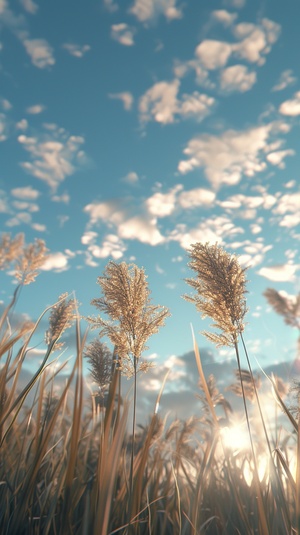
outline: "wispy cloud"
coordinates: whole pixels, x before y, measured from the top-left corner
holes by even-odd
[[[35,14],[38,10],[38,5],[32,0],[20,0],[21,4],[26,11],[31,14]]]
[[[73,43],[66,43],[61,46],[69,53],[69,54],[77,58],[81,58],[91,49],[90,45],[84,44],[86,45],[81,45]]]
[[[135,30],[132,26],[131,28],[127,23],[118,23],[120,24],[115,24],[111,26],[111,37],[115,40],[122,45],[127,46],[133,46],[134,44],[134,40]]]
[[[293,75],[293,70],[289,69],[282,72],[278,81],[274,86],[271,91],[279,91],[283,90],[287,87],[294,84],[296,82],[297,78]]]
[[[120,100],[123,104],[124,108],[126,111],[130,111],[132,108],[132,107],[134,100],[133,95],[129,92],[122,92],[118,93],[110,93],[108,96],[110,97],[108,98]]]

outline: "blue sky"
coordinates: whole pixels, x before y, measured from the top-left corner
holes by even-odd
[[[209,326],[181,296],[190,290],[183,279],[192,275],[187,266],[187,248],[194,242],[220,242],[228,252],[239,254],[242,265],[249,266],[248,305],[246,339],[255,367],[257,358],[263,367],[275,363],[293,361],[298,335],[271,311],[262,294],[268,286],[295,296],[299,291],[300,260],[299,256],[300,224],[299,155],[300,96],[299,73],[299,26],[300,4],[294,1],[218,0],[179,1],[175,0],[72,0],[36,2],[32,0],[0,0],[0,191],[1,232],[24,233],[28,243],[37,238],[45,240],[50,254],[35,284],[24,288],[18,306],[18,313],[26,312],[34,318],[63,292],[75,291],[84,315],[95,313],[89,302],[101,292],[96,280],[109,260],[132,262],[146,269],[154,303],[168,306],[172,314],[163,330],[150,341],[148,354],[159,363],[172,363],[192,349],[190,323],[197,333]],[[5,304],[15,287],[12,274],[1,274],[1,298]],[[198,333],[199,346],[213,352],[217,362],[222,363],[232,356],[227,349],[217,351]]]

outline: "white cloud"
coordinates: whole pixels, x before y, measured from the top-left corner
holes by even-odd
[[[20,0],[23,7],[28,13],[34,14],[36,13],[38,9],[38,5],[32,0]]]
[[[192,209],[204,205],[211,205],[214,201],[216,196],[214,192],[210,190],[202,188],[196,188],[188,191],[184,191],[179,195],[178,200],[179,205],[184,209]]]
[[[296,116],[300,115],[300,91],[299,91],[294,94],[294,98],[286,101],[281,104],[279,110],[280,113],[287,116]]]
[[[157,222],[156,218],[152,218],[147,215],[137,216],[128,219],[119,225],[118,230],[119,236],[124,239],[135,239],[143,243],[146,243],[150,245],[155,246],[164,242],[165,240],[156,226]]]
[[[66,43],[62,45],[63,48],[69,52],[69,54],[73,56],[79,58],[81,58],[92,48],[88,45],[80,45],[72,43]]]
[[[120,23],[111,26],[111,37],[119,43],[125,46],[130,46],[134,45],[134,36],[135,32],[134,28],[129,27],[128,24],[124,23]]]
[[[8,99],[6,99],[2,98],[1,100],[0,98],[1,105],[4,111],[8,111],[12,109],[13,106],[12,105]]]
[[[187,249],[189,248],[191,244],[198,242],[204,243],[209,242],[222,244],[225,238],[229,236],[233,236],[244,232],[242,228],[236,227],[230,219],[224,216],[205,219],[195,228],[189,230],[185,224],[178,224],[174,230],[170,233],[169,240],[179,242],[182,248]]]
[[[165,217],[170,215],[174,211],[176,203],[177,193],[183,189],[182,185],[178,184],[172,189],[168,193],[164,193],[158,192],[153,195],[146,200],[145,204],[149,213],[157,217]]]
[[[171,82],[159,82],[154,85],[140,98],[139,109],[141,116],[141,120],[145,122],[154,117],[154,120],[163,124],[174,123],[174,116],[177,111],[177,95],[180,83],[177,79]]]
[[[198,167],[204,167],[206,176],[213,186],[216,188],[222,184],[236,184],[240,181],[243,174],[250,177],[266,168],[266,163],[262,161],[260,153],[264,148],[273,126],[272,124],[251,128],[244,131],[228,130],[218,137],[213,135],[203,134],[190,140],[184,152],[189,158],[179,162],[178,169],[180,173],[184,174]]]
[[[51,66],[55,64],[55,60],[53,54],[53,50],[51,46],[47,42],[45,39],[24,39],[24,45],[26,50],[28,54],[31,58],[32,63],[37,67],[42,69]]]
[[[295,83],[297,79],[296,78],[293,74],[293,70],[289,69],[282,72],[278,81],[272,89],[272,91],[279,91],[283,90],[287,87]]]
[[[8,132],[8,128],[6,116],[4,114],[0,113],[0,142],[5,141],[7,138]]]
[[[70,195],[68,193],[64,193],[60,195],[52,195],[51,200],[54,202],[60,202],[66,204],[68,204],[70,201]]]
[[[109,94],[109,98],[113,99],[117,99],[122,101],[124,108],[127,111],[131,110],[134,100],[133,95],[129,92],[120,92],[122,93]]]
[[[256,25],[251,23],[239,23],[234,28],[234,34],[237,39],[240,39],[240,42],[233,45],[234,52],[240,57],[252,63],[256,63],[260,65],[264,64],[265,60],[264,56],[271,51],[271,45],[275,43],[279,36],[280,32],[280,25],[266,18],[262,20],[260,25]]]
[[[54,253],[48,254],[44,263],[41,267],[40,269],[44,271],[53,271],[57,272],[64,271],[68,269],[68,257],[69,256],[64,253],[60,252],[58,252]]]
[[[295,155],[295,151],[291,149],[286,149],[288,150],[275,151],[268,154],[267,153],[266,159],[273,165],[277,166],[282,169],[286,168],[285,167],[284,158],[288,156],[292,156]]]
[[[196,56],[201,63],[203,67],[209,70],[217,69],[225,66],[232,52],[232,47],[229,43],[215,40],[203,40],[197,47],[195,52]]]
[[[131,171],[123,178],[123,181],[128,183],[129,184],[134,184],[138,183],[139,179],[137,172]]]
[[[287,212],[288,211],[293,212],[299,209],[300,203],[300,192],[295,192],[297,193],[286,194],[279,198],[275,209],[274,212],[279,214],[283,214]]]
[[[114,0],[103,0],[103,3],[105,7],[108,11],[112,13],[117,11],[118,10],[118,6],[119,5],[115,4]]]
[[[244,7],[246,3],[246,0],[224,0],[225,5],[226,5],[233,8],[239,9]]]
[[[44,105],[40,104],[36,104],[26,108],[26,113],[34,115],[42,113],[46,108]]]
[[[164,15],[167,20],[173,20],[178,19],[182,17],[182,13],[180,9],[176,5],[178,0],[134,0],[134,3],[130,10],[131,13],[141,22],[146,22],[154,19],[160,15]]]
[[[222,70],[220,74],[220,86],[223,91],[228,92],[232,92],[236,91],[241,92],[245,92],[251,89],[256,82],[256,74],[254,71],[250,72],[246,66],[242,65],[235,65]]]
[[[68,176],[72,175],[80,164],[78,156],[81,151],[81,146],[84,142],[83,138],[79,136],[71,136],[63,129],[52,125],[48,132],[43,134],[40,139],[26,136],[23,134],[18,137],[18,141],[22,144],[23,148],[29,153],[31,161],[22,162],[21,165],[27,172],[39,179],[47,183],[51,188],[55,192],[59,184]]]
[[[178,114],[184,118],[192,117],[200,121],[204,119],[208,115],[211,113],[211,109],[215,103],[215,99],[204,94],[200,94],[195,90],[191,95],[187,94],[183,94],[182,100],[179,104],[178,109]]]
[[[287,264],[280,264],[282,265],[277,265],[269,267],[264,267],[257,271],[258,274],[272,281],[277,282],[293,282],[295,279],[295,274],[299,268],[299,265]]]
[[[165,238],[161,234],[157,226],[157,218],[146,212],[141,215],[132,216],[133,209],[130,210],[124,207],[124,201],[120,200],[101,202],[94,202],[84,207],[84,211],[90,216],[90,225],[94,225],[101,221],[109,227],[116,227],[118,238],[131,240],[135,239],[143,243],[147,243],[150,245],[157,245],[164,242]]]
[[[26,210],[29,212],[35,212],[39,211],[39,207],[37,204],[28,202],[26,201],[13,201],[12,204],[12,206],[18,210]]]
[[[196,91],[192,94],[184,94],[181,100],[177,98],[180,84],[180,80],[176,79],[171,82],[162,81],[155,84],[140,98],[139,104],[140,118],[144,123],[153,119],[157,122],[164,124],[169,124],[174,122],[178,116],[186,119],[192,117],[199,121],[203,120],[211,111],[211,109],[215,103],[215,99],[204,94],[201,94]]]
[[[97,245],[96,243],[92,243],[88,245],[88,250],[94,258],[104,258],[111,257],[116,260],[120,259],[123,255],[126,250],[126,248],[124,244],[117,235],[113,234],[107,234],[101,242],[101,245]]]
[[[225,26],[231,26],[236,19],[237,18],[237,14],[235,13],[231,13],[226,10],[221,9],[223,10],[214,10],[211,15],[213,20],[221,23]]]
[[[37,231],[38,232],[46,232],[47,229],[46,225],[37,223],[32,223],[31,228]]]

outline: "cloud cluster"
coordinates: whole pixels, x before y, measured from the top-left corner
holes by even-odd
[[[278,129],[282,131],[289,130],[289,126],[284,123],[279,124],[278,122],[250,128],[243,131],[229,130],[224,132],[219,136],[207,134],[202,134],[191,139],[184,150],[187,159],[179,161],[178,170],[182,175],[188,173],[198,168],[203,168],[206,177],[216,190],[223,184],[230,185],[238,184],[243,176],[251,178],[260,172],[266,169],[267,164],[265,160],[268,156],[265,157],[265,152],[268,152],[268,143],[271,136],[278,133]],[[269,161],[276,165],[281,164],[284,157],[294,153],[288,150],[274,155],[274,151],[270,151],[273,156],[269,156]]]
[[[18,140],[30,157],[30,161],[24,161],[20,164],[24,170],[33,176],[47,183],[54,194],[59,186],[67,176],[72,175],[80,166],[84,156],[82,149],[84,138],[80,136],[69,135],[65,130],[54,125],[46,125],[46,129],[39,137],[35,137],[22,134],[18,137]]]
[[[185,94],[179,99],[178,94],[180,85],[180,81],[176,79],[170,82],[162,81],[155,84],[140,98],[139,105],[140,118],[143,123],[153,120],[163,124],[173,123],[178,118],[186,119],[189,118],[194,118],[198,121],[202,121],[206,116],[210,114],[215,102],[214,98],[196,91],[191,94]]]
[[[181,19],[182,13],[181,9],[177,6],[177,0],[135,0],[132,6],[129,11],[141,22],[145,23],[154,19],[160,15],[164,15],[167,20]]]

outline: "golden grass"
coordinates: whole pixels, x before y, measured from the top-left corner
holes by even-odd
[[[111,535],[115,534],[162,535],[253,535],[257,534],[280,535],[300,533],[300,462],[299,419],[295,418],[283,400],[277,381],[271,377],[269,383],[286,421],[286,430],[276,430],[276,442],[265,423],[256,384],[250,367],[248,372],[238,369],[248,431],[248,447],[230,447],[224,438],[224,420],[230,428],[230,412],[225,399],[220,395],[212,378],[206,379],[197,344],[193,335],[196,362],[198,367],[203,411],[197,418],[192,416],[185,421],[175,420],[169,423],[158,415],[155,406],[147,424],[135,435],[128,432],[128,404],[122,402],[120,390],[120,369],[112,358],[112,371],[105,396],[99,405],[92,395],[87,396],[82,368],[83,358],[91,356],[91,352],[86,350],[86,333],[82,336],[80,330],[80,320],[75,300],[65,295],[41,315],[36,324],[21,325],[12,331],[9,318],[18,296],[18,287],[0,319],[0,445],[0,533],[4,535]],[[50,312],[50,326],[46,339],[48,344],[42,362],[25,387],[19,388],[22,372],[31,341],[45,314]],[[55,388],[59,375],[66,372],[63,365],[55,371],[48,364],[71,320],[75,321],[76,353],[71,370],[60,393]],[[232,309],[224,322],[217,316],[218,327],[224,328],[239,357],[238,337],[243,329],[241,322],[245,313],[244,288],[240,288],[240,302],[225,294]],[[251,403],[259,408],[259,433],[254,427],[249,415],[245,387],[252,382],[254,394]],[[11,243],[6,236],[2,262],[5,266],[5,256],[14,258],[22,245],[20,240]],[[236,264],[214,249],[214,258],[226,259],[228,270],[244,284],[244,276]],[[35,271],[34,250],[30,248],[30,260]],[[197,301],[203,310],[203,301]],[[37,254],[44,248],[40,245]]]

